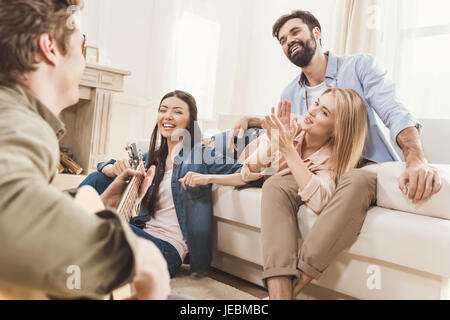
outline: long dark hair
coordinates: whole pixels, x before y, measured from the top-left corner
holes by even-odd
[[[144,205],[147,207],[149,215],[147,221],[154,217],[155,207],[158,197],[160,184],[164,176],[166,167],[166,159],[168,155],[168,145],[167,138],[163,137],[159,132],[157,123],[154,128],[152,134],[149,148],[147,169],[154,164],[156,168],[155,175],[150,190],[144,200]],[[190,117],[187,129],[191,138],[190,145],[192,149],[197,142],[196,139],[201,136],[200,129],[197,122],[197,105],[193,96],[185,91],[176,90],[165,95],[161,100],[159,106],[160,106],[165,99],[172,97],[176,97],[182,100],[188,105]]]

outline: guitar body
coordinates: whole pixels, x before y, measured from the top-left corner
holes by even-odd
[[[0,282],[0,300],[48,300],[49,298],[43,292],[13,285],[8,283]]]
[[[0,283],[0,300],[50,300],[44,292],[21,287],[6,283]],[[99,212],[104,210],[105,208],[101,199],[96,190],[89,186],[83,186],[78,191],[76,195],[75,200],[79,205],[89,212]],[[132,289],[130,283],[113,291],[112,295],[112,299],[117,300],[128,298],[132,295]],[[105,299],[111,299],[108,295]]]
[[[75,201],[82,207],[89,212],[99,212],[105,209],[104,205],[101,199],[96,190],[89,186],[82,186],[78,191],[75,197]],[[122,300],[128,298],[132,295],[132,289],[130,283],[124,286],[113,291],[112,296],[112,300]],[[109,297],[104,298],[109,300]]]

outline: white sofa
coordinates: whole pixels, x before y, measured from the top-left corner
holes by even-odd
[[[435,158],[444,164],[435,166],[441,171],[443,186],[442,191],[426,204],[414,206],[401,193],[397,186],[397,178],[404,168],[403,163],[387,163],[372,167],[378,171],[377,206],[370,209],[357,241],[337,258],[314,284],[359,299],[450,299],[450,207],[447,202],[450,198],[450,165],[449,142],[442,137],[450,137],[450,120],[421,120],[425,125],[423,138],[428,159],[432,163]],[[249,189],[238,191],[231,187],[213,186],[213,211],[214,249],[212,266],[258,285],[262,285],[262,252],[260,236],[260,211],[261,189]],[[304,205],[298,212],[298,221],[300,233],[299,244],[314,224],[316,215]],[[237,121],[235,116],[220,116],[221,129],[228,128]]]

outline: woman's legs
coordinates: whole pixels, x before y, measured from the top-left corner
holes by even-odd
[[[293,279],[299,278],[301,274],[297,268],[298,258],[298,234],[297,213],[300,207],[303,203],[298,193],[298,186],[292,174],[285,176],[275,176],[270,178],[264,183],[262,193],[262,213],[261,228],[263,251],[263,280],[266,280],[270,299],[293,299]]]
[[[98,194],[102,194],[108,187],[113,181],[114,179],[108,177],[102,173],[97,171],[95,171],[88,175],[83,181],[80,185],[79,187],[86,185],[92,186],[98,193]]]
[[[376,188],[377,184],[376,173],[368,171],[364,169],[354,169],[342,176],[339,181],[333,197],[317,218],[314,224],[308,233],[303,242],[297,268],[312,279],[318,279],[325,270],[336,257],[345,249],[351,246],[357,239],[363,225],[369,207],[375,203],[376,199]]]
[[[177,250],[168,242],[157,238],[153,236],[141,229],[137,227],[130,223],[130,226],[134,232],[138,236],[146,239],[153,242],[160,250],[167,262],[170,275],[173,279],[180,267],[182,263],[181,259]]]

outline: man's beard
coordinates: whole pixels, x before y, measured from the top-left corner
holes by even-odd
[[[297,41],[289,46],[291,47],[299,43],[302,47],[299,52],[298,52],[293,56],[292,57],[290,53],[288,53],[288,57],[291,62],[297,66],[301,68],[308,66],[312,59],[316,51],[317,47],[317,45],[313,38],[309,39],[306,44],[302,41]],[[290,51],[290,47],[288,50]]]

